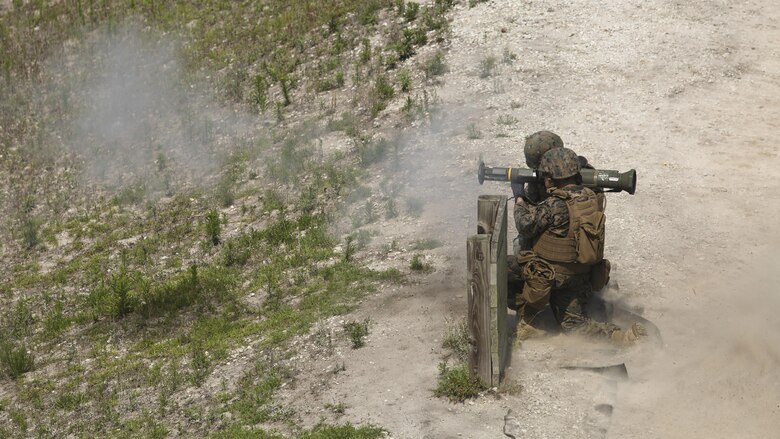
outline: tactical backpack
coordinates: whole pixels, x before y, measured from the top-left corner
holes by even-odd
[[[605,216],[601,209],[595,193],[587,188],[583,188],[583,195],[573,196],[569,193],[559,189],[552,191],[551,195],[563,199],[566,203],[569,215],[569,229],[566,237],[559,237],[546,230],[539,238],[533,247],[534,252],[540,257],[553,262],[580,264],[590,266],[598,263],[603,259],[605,232]]]

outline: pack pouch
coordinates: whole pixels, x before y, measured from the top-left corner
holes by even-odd
[[[581,217],[575,236],[577,257],[576,262],[582,264],[591,265],[596,264],[603,260],[604,250],[605,226],[605,216],[600,210]]]
[[[522,295],[526,302],[533,307],[540,308],[544,306],[548,302],[555,277],[555,270],[551,265],[542,259],[536,258],[526,263],[523,268],[523,275],[524,283]]]

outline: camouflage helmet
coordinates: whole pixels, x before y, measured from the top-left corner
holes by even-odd
[[[542,156],[549,150],[555,148],[562,148],[564,145],[562,139],[555,133],[548,131],[539,131],[528,136],[525,140],[524,152],[526,163],[528,167],[534,169],[538,167]]]
[[[539,167],[539,171],[554,179],[563,179],[575,176],[580,172],[580,163],[577,155],[573,150],[566,148],[555,148],[545,152],[540,161]]]

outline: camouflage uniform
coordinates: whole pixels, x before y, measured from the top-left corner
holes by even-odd
[[[563,148],[564,144],[559,135],[549,131],[539,131],[525,138],[524,153],[526,164],[530,169],[538,169],[542,157],[547,151],[557,148]],[[537,205],[549,196],[542,180],[526,183],[523,191],[526,200]],[[521,251],[530,250],[532,245],[531,241],[520,236],[517,236],[514,241],[515,253]],[[599,202],[600,206],[605,207],[606,201],[602,189],[595,189]],[[582,167],[593,169],[585,157],[579,156],[579,160]],[[513,192],[518,193],[517,189],[513,187]],[[509,277],[513,276],[511,269]]]
[[[550,149],[561,148],[564,146],[562,139],[555,133],[548,131],[539,131],[526,137],[524,147],[524,153],[526,164],[529,169],[537,169],[542,156]],[[545,199],[547,195],[543,182],[539,181],[531,182],[525,184],[524,188],[520,185],[522,190],[521,192],[517,188],[513,187],[513,191],[516,195],[522,192],[525,199],[532,203],[538,203]],[[532,243],[528,240],[518,236],[514,242],[515,252],[526,250],[530,250]],[[513,276],[511,268],[509,277]]]
[[[592,217],[602,211],[598,197],[590,190],[578,184],[569,184],[561,188],[551,188],[548,192],[549,196],[536,205],[529,204],[520,199],[515,203],[514,216],[517,231],[523,239],[532,243],[533,255],[544,260],[556,272],[548,296],[535,287],[524,290],[516,302],[521,320],[527,322],[531,316],[545,306],[548,299],[555,318],[565,331],[610,337],[621,329],[614,325],[590,320],[586,313],[586,305],[592,295],[591,270],[596,258],[602,257],[597,254],[580,253],[579,243],[574,242],[574,234],[579,230],[570,230],[570,214],[577,212],[578,220],[603,221],[603,217]],[[567,180],[576,181],[581,167],[581,161],[574,151],[566,148],[553,148],[545,152],[538,166],[540,172],[559,181]],[[582,256],[594,262],[578,263]],[[514,281],[513,276],[509,276],[510,284]],[[510,266],[514,271],[519,267]],[[581,250],[587,251],[587,246]]]
[[[563,264],[551,262],[556,268],[555,279],[549,301],[553,314],[564,331],[581,333],[589,335],[601,335],[609,337],[621,328],[613,324],[598,322],[589,319],[585,310],[588,301],[592,295],[590,272],[582,273],[569,272]],[[527,239],[534,240],[547,230],[560,237],[565,237],[569,229],[569,213],[565,200],[556,196],[550,196],[536,206],[525,203],[515,204],[514,214],[515,224],[520,235]],[[528,318],[542,310],[531,308],[521,297],[518,301],[524,317]],[[585,195],[586,188],[580,185],[572,185],[561,189],[575,197]]]

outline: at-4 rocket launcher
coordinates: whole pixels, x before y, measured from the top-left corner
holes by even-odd
[[[624,191],[632,195],[635,193],[636,185],[636,170],[632,169],[623,173],[613,170],[604,170],[583,168],[579,171],[582,178],[583,185],[590,188],[599,188],[604,189],[609,192],[619,192]],[[514,185],[521,185],[528,182],[540,181],[542,178],[537,170],[522,168],[500,167],[494,167],[486,166],[482,160],[479,160],[478,177],[480,185],[485,181],[501,181],[510,182]]]

